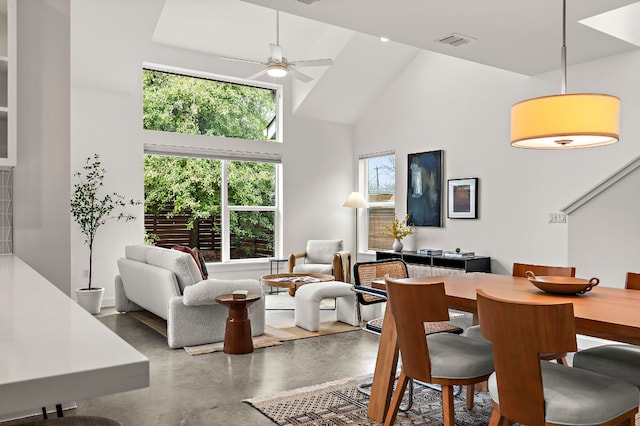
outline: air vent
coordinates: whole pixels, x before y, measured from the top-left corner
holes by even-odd
[[[296,0],[299,2],[309,5],[319,0]]]
[[[437,42],[454,46],[458,46],[469,43],[476,40],[476,39],[456,33],[434,40]]]

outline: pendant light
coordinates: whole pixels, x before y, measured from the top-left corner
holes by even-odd
[[[561,62],[561,94],[530,99],[514,104],[511,111],[511,145],[515,147],[534,149],[565,149],[591,147],[608,145],[617,142],[619,138],[619,117],[620,101],[618,97],[604,94],[586,93],[566,94],[566,0],[563,0],[563,16]]]

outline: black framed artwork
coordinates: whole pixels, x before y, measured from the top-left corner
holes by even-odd
[[[408,154],[407,212],[409,216],[408,223],[417,226],[442,227],[442,176],[443,154],[441,150],[418,153]]]
[[[476,219],[478,216],[478,178],[467,178],[463,179],[448,179],[448,218],[471,219]]]

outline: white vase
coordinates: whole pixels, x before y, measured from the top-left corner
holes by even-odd
[[[403,247],[403,244],[401,240],[399,239],[395,239],[395,240],[392,247],[394,252],[395,251],[398,252],[402,251]]]
[[[99,313],[101,309],[101,305],[105,289],[95,287],[90,289],[80,288],[75,290],[76,299],[78,304],[90,313],[95,315]]]

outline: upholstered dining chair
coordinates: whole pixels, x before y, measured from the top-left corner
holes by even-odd
[[[552,276],[575,277],[576,267],[570,267],[554,266],[519,263],[513,263],[512,276],[522,277],[526,277],[526,272],[529,271],[533,272],[537,276]],[[564,365],[568,365],[566,353],[540,353],[540,358],[544,360],[556,360],[557,363]],[[482,340],[483,338],[480,331],[480,327],[476,326],[472,326],[465,331],[466,336]]]
[[[616,344],[592,347],[575,353],[573,359],[573,366],[575,367],[597,372],[621,379],[640,387],[640,346],[634,345]],[[627,272],[625,288],[631,290],[640,290],[640,274],[631,272]]]
[[[411,379],[441,385],[444,426],[451,426],[455,424],[454,413],[453,385],[467,386],[467,409],[474,408],[474,384],[484,382],[494,370],[491,344],[450,333],[435,333],[424,337],[424,322],[447,321],[449,316],[444,283],[406,283],[393,279],[388,274],[385,278],[389,306],[396,325],[398,344],[402,361],[401,372],[388,410],[385,417],[385,425],[393,425],[407,385]]]
[[[605,375],[539,360],[539,352],[568,352],[576,350],[575,320],[571,303],[544,304],[540,303],[518,303],[502,299],[477,289],[477,306],[483,334],[492,342],[495,370],[489,379],[489,391],[494,407],[489,425],[505,425],[513,422],[529,425],[595,425],[634,424],[635,415],[638,411],[639,393],[636,387],[628,383]]]

